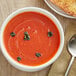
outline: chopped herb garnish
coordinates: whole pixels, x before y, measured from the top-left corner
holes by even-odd
[[[21,57],[17,57],[17,61],[20,61],[21,59]]]
[[[50,37],[54,34],[52,32],[48,32],[48,37]]]
[[[24,32],[24,40],[30,40],[30,36],[29,36],[28,32]]]
[[[42,55],[39,53],[34,54],[38,57],[40,57]]]
[[[13,38],[16,34],[14,32],[11,32],[10,34]]]

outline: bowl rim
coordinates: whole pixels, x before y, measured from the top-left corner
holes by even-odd
[[[66,14],[66,15],[58,11],[52,7],[51,7],[50,3],[46,0],[43,1],[47,4],[47,6],[50,8],[55,12],[60,15],[64,17],[72,19],[76,19],[76,17],[72,16]]]
[[[58,19],[52,14],[46,10],[42,9],[43,8],[33,7],[24,7],[26,8],[22,8],[17,10],[8,16],[3,23],[1,29],[1,49],[3,50],[1,50],[3,54],[10,64],[14,66],[14,67],[19,69],[23,71],[27,71],[31,72],[40,70],[50,65],[51,64],[58,58],[62,51],[64,43],[64,34],[63,29]],[[25,12],[28,11],[30,11],[39,12],[47,16],[51,19],[52,19],[52,20],[56,25],[60,33],[60,42],[61,40],[59,48],[57,52],[52,58],[52,59],[45,63],[41,65],[37,66],[32,66],[24,65],[20,63],[19,63],[12,58],[8,53],[6,50],[6,49],[4,45],[3,38],[3,32],[7,24],[12,18],[20,13]]]

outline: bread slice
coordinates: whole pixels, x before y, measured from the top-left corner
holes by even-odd
[[[63,11],[69,14],[69,15],[76,16],[76,0],[50,0],[51,2],[59,7],[63,10],[65,10]]]

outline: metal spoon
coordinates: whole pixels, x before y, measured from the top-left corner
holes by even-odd
[[[74,34],[69,41],[68,45],[68,49],[72,56],[70,63],[65,74],[65,76],[68,76],[68,73],[71,66],[73,62],[75,57],[76,57],[76,34]]]

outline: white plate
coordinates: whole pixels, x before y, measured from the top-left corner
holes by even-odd
[[[49,0],[44,0],[47,5],[55,12],[60,15],[68,18],[76,19],[76,17],[71,16],[66,13],[55,5]]]

